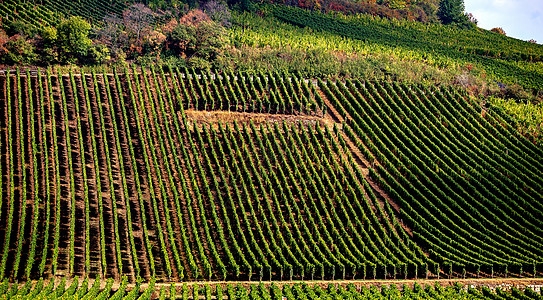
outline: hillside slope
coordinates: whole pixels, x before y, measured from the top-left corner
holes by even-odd
[[[138,276],[166,281],[209,279],[317,279],[438,277],[444,274],[459,276],[535,276],[543,272],[543,254],[541,248],[543,149],[528,142],[493,110],[483,110],[455,90],[422,88],[410,85],[354,81],[322,82],[315,86],[294,76],[285,78],[274,74],[252,76],[217,76],[185,70],[166,72],[154,69],[110,74],[14,74],[0,77],[1,144],[0,148],[2,204],[0,218],[1,277],[25,279],[54,275],[105,276],[119,280],[124,273],[133,282]]]
[[[382,73],[383,78],[391,80],[413,80],[416,74],[403,73],[396,60],[402,61],[407,69],[417,67],[428,77],[417,79],[417,82],[434,79],[438,81],[444,78],[435,75],[429,67],[440,69],[457,76],[464,72],[508,84],[517,84],[530,89],[543,90],[543,45],[535,44],[508,37],[484,30],[461,29],[457,27],[406,21],[390,20],[364,15],[346,16],[339,13],[328,13],[312,12],[298,8],[278,5],[264,5],[258,8],[261,16],[245,13],[235,17],[233,39],[241,44],[259,48],[284,49],[287,55],[302,49],[308,62],[314,57],[314,52],[327,54],[316,59],[330,60],[326,55],[330,57],[339,56],[335,66],[329,66],[317,60],[315,69],[322,65],[330,69],[321,68],[320,72],[312,72],[309,65],[302,63],[299,67],[295,64],[289,65],[291,73],[296,68],[300,69],[308,76],[325,76],[340,73],[349,76],[375,77],[375,73]],[[342,67],[341,63],[349,63],[353,56],[357,57],[355,65]],[[390,61],[391,67],[387,66],[374,57]],[[369,69],[367,61],[371,61],[375,66]],[[358,71],[356,64],[361,65]],[[342,68],[339,72],[333,69]],[[470,81],[463,84],[470,85]]]

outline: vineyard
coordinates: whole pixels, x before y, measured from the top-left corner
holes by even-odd
[[[0,77],[0,195],[0,278],[5,278],[1,293],[55,293],[59,296],[79,289],[76,285],[54,290],[47,278],[107,278],[123,284],[212,280],[313,280],[450,278],[537,277],[543,273],[542,224],[543,149],[524,138],[505,119],[503,111],[480,105],[456,89],[354,80],[338,81],[306,80],[294,74],[212,72],[189,69],[133,69],[85,73],[10,71]],[[302,285],[283,288],[282,293],[363,293],[404,293],[408,290],[314,290]],[[232,292],[244,294],[280,295],[280,288],[261,289],[256,287]],[[419,288],[413,293],[450,293],[448,288]],[[27,284],[18,291],[6,281],[27,280]],[[468,290],[466,294],[476,298],[486,291]],[[80,296],[97,288],[87,284]]]
[[[543,63],[543,46],[526,42],[480,29],[476,30],[468,30],[437,24],[425,24],[414,21],[403,21],[383,19],[363,14],[348,16],[338,13],[321,13],[283,5],[261,5],[258,14],[246,12],[235,14],[234,21],[235,26],[230,30],[231,37],[236,45],[247,45],[253,47],[280,49],[296,49],[306,51],[306,59],[312,61],[312,52],[326,51],[330,53],[340,52],[345,56],[360,55],[369,59],[380,57],[388,62],[397,58],[403,62],[417,62],[443,69],[453,69],[466,66],[479,69],[492,79],[505,84],[519,84],[530,89],[539,90],[543,89],[543,75],[541,67]],[[300,67],[290,66],[301,70],[312,77],[321,76],[342,66],[324,66],[330,70],[313,69],[312,63]],[[354,66],[352,72],[356,77],[372,75],[375,70],[357,70]],[[394,80],[409,80],[403,77],[396,78],[386,65],[383,72]],[[322,63],[318,61],[313,61],[317,66]]]
[[[0,286],[0,297],[22,299],[64,299],[68,298],[85,299],[148,299],[152,297],[156,299],[226,299],[232,300],[237,299],[322,299],[541,299],[541,295],[530,287],[522,288],[513,287],[508,290],[498,287],[491,289],[487,287],[478,288],[457,284],[450,286],[442,286],[437,282],[432,285],[421,285],[415,282],[411,287],[404,283],[401,287],[395,284],[368,287],[351,283],[344,285],[337,285],[333,284],[323,285],[302,283],[278,285],[274,283],[268,284],[263,283],[246,285],[229,283],[224,285],[200,284],[189,284],[185,283],[176,285],[157,284],[154,280],[147,284],[137,283],[130,286],[125,277],[117,288],[113,288],[113,280],[107,280],[102,288],[98,280],[79,280],[75,279],[70,282],[63,278],[60,282],[55,284],[53,280],[45,281],[41,279],[33,285],[29,282],[23,285],[10,285],[5,282]]]
[[[89,0],[75,1],[46,0],[36,1],[4,0],[0,4],[0,15],[4,20],[11,21],[16,21],[23,22],[30,25],[34,29],[41,28],[45,26],[55,26],[62,17],[73,15],[80,16],[92,22],[101,22],[103,17],[109,14],[121,14],[126,5],[120,1]]]

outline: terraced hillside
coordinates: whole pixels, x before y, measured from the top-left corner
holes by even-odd
[[[260,74],[248,77],[226,73],[217,75],[186,70],[132,70],[117,73],[67,74],[16,72],[0,77],[0,156],[2,200],[0,210],[0,277],[25,280],[52,276],[102,276],[119,280],[124,274],[131,283],[139,277],[164,281],[212,279],[242,280],[419,278],[499,276],[539,276],[543,271],[543,255],[541,251],[542,151],[523,138],[493,108],[482,108],[455,90],[359,81],[321,82],[316,85],[292,75]]]

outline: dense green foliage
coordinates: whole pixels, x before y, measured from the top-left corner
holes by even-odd
[[[380,163],[370,170],[370,176],[381,184],[402,207],[401,216],[413,230],[414,239],[430,251],[430,257],[441,262],[446,271],[461,273],[483,271],[490,274],[498,269],[502,272],[521,272],[527,268],[536,268],[541,258],[539,232],[541,225],[540,208],[542,173],[541,166],[542,150],[521,137],[497,114],[491,110],[482,116],[481,111],[466,99],[450,90],[429,90],[392,84],[352,83],[348,81],[347,85],[334,88],[338,106],[354,121],[349,124],[360,143],[369,151],[366,155],[370,161],[376,160]]]
[[[372,80],[388,80],[395,79],[411,83],[421,83],[452,85],[456,82],[456,77],[466,70],[464,66],[441,56],[431,55],[420,51],[376,43],[371,43],[309,28],[303,28],[283,22],[270,16],[264,17],[250,13],[234,14],[233,22],[234,26],[230,30],[230,34],[233,44],[242,51],[232,51],[234,66],[249,73],[272,69],[289,72],[298,71],[306,77],[362,77]]]
[[[489,97],[487,100],[487,105],[491,106],[491,109],[496,110],[502,109],[503,111],[502,115],[513,127],[517,129],[523,134],[529,137],[533,137],[540,145],[543,141],[543,134],[542,130],[543,122],[543,103],[536,104],[524,102],[520,102],[513,99],[506,99],[495,97]]]
[[[441,0],[439,3],[439,8],[437,14],[443,24],[447,25],[452,24],[460,24],[468,20],[464,14],[465,5],[463,0]]]
[[[529,88],[543,89],[543,46],[522,41],[483,31],[462,29],[453,26],[427,25],[414,22],[400,21],[378,20],[364,15],[347,17],[339,14],[325,14],[284,6],[266,6],[261,9],[266,13],[271,14],[280,20],[302,27],[308,27],[316,31],[328,32],[342,37],[381,45],[397,47],[418,52],[429,57],[435,57],[450,64],[472,64],[484,70],[492,79],[507,83],[517,83]]]
[[[0,33],[2,64],[98,64],[117,61],[121,65],[127,57],[141,64],[165,62],[170,67],[117,69],[86,72],[5,71],[0,75],[0,298],[165,299],[228,296],[229,299],[288,299],[321,298],[542,299],[531,290],[506,292],[457,287],[413,287],[210,285],[155,286],[155,281],[163,283],[198,280],[263,280],[536,277],[543,274],[543,148],[541,147],[542,104],[523,104],[501,98],[529,99],[535,103],[543,89],[543,47],[478,29],[325,11],[342,10],[331,6],[322,10],[320,1],[301,1],[297,4],[312,11],[265,3],[251,8],[253,12],[234,12],[231,27],[229,18],[210,19],[202,10],[160,15],[143,5],[134,5],[121,18],[110,15],[105,24],[97,22],[111,12],[119,16],[127,4],[113,0],[43,1],[39,5],[30,1],[7,0],[0,3],[0,13],[10,12]],[[462,0],[441,0],[440,17],[446,23],[470,22],[463,13]],[[410,1],[377,1],[410,14]],[[167,6],[165,1],[149,1],[153,9]],[[230,14],[225,6],[215,5],[217,14]],[[88,277],[106,278],[105,288]]]
[[[125,1],[111,0],[90,0],[70,1],[54,0],[32,1],[6,0],[0,3],[0,12],[3,24],[20,22],[30,25],[30,30],[37,31],[46,26],[54,26],[64,17],[79,16],[93,23],[102,21],[103,17],[111,13],[120,15],[126,6]]]
[[[0,297],[22,299],[63,299],[67,298],[86,299],[201,299],[209,300],[226,298],[230,300],[240,299],[250,299],[254,300],[263,299],[403,299],[533,299],[541,299],[541,295],[529,288],[521,289],[513,287],[509,290],[505,291],[498,287],[493,291],[486,287],[481,288],[465,287],[458,283],[452,286],[443,287],[438,283],[422,286],[416,282],[412,287],[405,285],[400,286],[394,284],[368,287],[353,284],[343,285],[328,284],[327,286],[313,285],[303,283],[276,285],[277,284],[266,285],[262,283],[246,286],[229,283],[225,285],[193,284],[171,285],[159,285],[152,282],[144,287],[139,281],[133,286],[128,286],[124,277],[120,285],[113,290],[111,281],[107,282],[105,287],[101,288],[97,280],[93,281],[86,279],[81,283],[74,281],[68,285],[65,278],[60,285],[55,286],[52,280],[48,282],[42,279],[33,284],[29,282],[23,285],[10,285],[4,281],[0,287]]]
[[[484,111],[454,90],[421,88],[414,85],[319,81],[318,88],[295,75],[274,73],[249,76],[225,72],[221,75],[184,69],[165,72],[153,69],[111,74],[49,74],[36,77],[26,73],[0,77],[3,90],[2,121],[1,150],[6,161],[1,187],[9,200],[1,207],[0,226],[3,230],[1,275],[15,279],[62,273],[109,277],[126,273],[130,278],[186,279],[383,278],[439,276],[443,273],[456,276],[535,275],[542,269],[541,238],[542,150],[519,135],[498,110]],[[270,121],[249,122],[205,121],[198,117],[199,110],[265,114]],[[322,116],[330,111],[338,123],[323,123]],[[48,210],[41,209],[36,199],[48,199]],[[392,203],[385,200],[376,183],[390,195]],[[36,247],[44,247],[41,258],[35,255]],[[38,151],[38,145],[48,145],[48,151]],[[301,122],[276,122],[293,118]],[[45,170],[47,160],[55,167]],[[21,207],[20,200],[33,204]],[[32,110],[34,103],[44,109]],[[26,180],[15,182],[15,178],[34,178]]]

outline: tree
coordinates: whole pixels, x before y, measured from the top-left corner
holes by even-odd
[[[149,28],[153,21],[156,14],[148,7],[141,3],[136,3],[138,4],[134,4],[127,9],[123,11],[123,22],[126,27],[127,31],[131,32],[136,35],[136,40],[139,40],[143,31]]]
[[[35,52],[35,48],[32,41],[28,40],[24,35],[17,34],[9,38],[9,39],[4,46],[5,52],[0,58],[0,63],[12,64],[27,65],[31,65],[36,63],[37,56]]]
[[[42,61],[46,64],[51,64],[58,63],[58,58],[59,60],[58,53],[59,53],[57,45],[58,41],[58,32],[56,27],[48,26],[41,29],[40,34],[41,40],[39,48],[40,50],[40,57]]]
[[[467,13],[466,16],[468,18],[469,22],[475,25],[479,24],[478,23],[478,21],[472,13]]]
[[[407,5],[405,0],[391,0],[387,1],[388,8],[389,7],[393,9],[402,9],[406,7]]]
[[[8,49],[6,47],[7,42],[9,41],[9,37],[3,29],[0,29],[0,56],[1,58],[4,54],[8,53]]]
[[[417,2],[415,7],[418,7],[423,10],[426,15],[427,19],[426,21],[429,22],[434,23],[439,21],[437,16],[438,6],[438,2],[428,1],[420,1],[418,2]]]
[[[95,41],[105,45],[112,49],[120,49],[125,43],[126,38],[123,36],[125,35],[122,29],[124,24],[123,25],[123,20],[116,15],[112,14],[104,16],[103,21],[104,25],[100,28],[94,30],[96,37]]]
[[[19,35],[23,35],[29,37],[34,37],[35,31],[29,23],[22,20],[14,20],[12,21],[6,20],[4,24],[2,24],[6,32],[9,36],[13,36],[19,34]]]
[[[222,2],[217,0],[210,0],[204,4],[203,8],[205,13],[214,21],[226,27],[230,26],[231,13],[226,2]]]
[[[89,48],[92,44],[92,40],[88,36],[91,28],[90,24],[79,16],[73,16],[68,19],[62,21],[57,29],[58,35],[58,43],[61,59],[65,62],[72,62],[85,56],[86,56]]]
[[[204,61],[211,62],[217,59],[217,57],[221,56],[225,48],[228,44],[227,32],[225,28],[212,20],[204,13],[200,10],[193,10],[181,19],[179,23],[168,36],[168,48],[173,52],[184,58],[188,61]]]
[[[441,0],[439,6],[438,12],[438,16],[444,25],[450,24],[461,24],[466,22],[467,18],[464,12],[465,7],[463,0]]]

